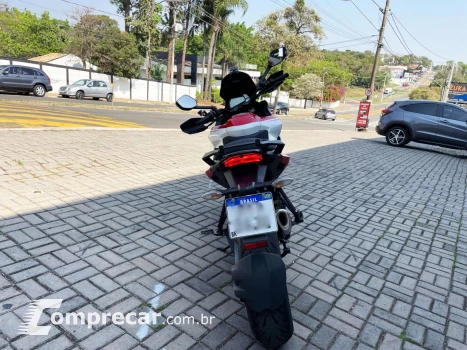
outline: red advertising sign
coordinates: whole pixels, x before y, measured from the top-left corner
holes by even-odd
[[[368,124],[368,119],[371,103],[372,102],[366,101],[364,102],[360,102],[359,110],[358,112],[356,124],[356,128],[367,128]]]

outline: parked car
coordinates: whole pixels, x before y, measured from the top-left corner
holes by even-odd
[[[382,111],[379,122],[376,128],[377,133],[386,137],[387,143],[392,146],[398,147],[406,145],[411,141],[429,144],[434,144],[451,148],[467,149],[467,110],[466,110],[455,105],[443,102],[420,100],[408,100],[406,101],[397,101]]]
[[[111,102],[113,98],[113,89],[109,83],[101,80],[81,79],[70,85],[59,87],[59,93],[63,98],[67,98],[74,95],[78,99],[82,99],[86,97],[91,97],[95,100],[99,100],[99,98],[105,98],[109,102]]]
[[[335,121],[336,117],[336,112],[333,110],[327,109],[321,108],[323,109],[319,109],[315,114],[315,118]]]
[[[389,94],[393,93],[393,89],[391,88],[387,88],[384,90],[384,94]]]
[[[276,113],[273,112],[274,106],[274,104],[269,104],[269,109],[271,112],[271,113],[279,115],[282,114],[288,115],[289,111],[289,107],[287,103],[283,102],[278,102],[276,110]]]
[[[409,87],[410,84],[408,83],[403,83],[403,87]]]
[[[16,92],[22,94],[27,95],[32,92],[33,92],[35,96],[44,97],[46,93],[53,90],[50,79],[45,72],[39,69],[15,65],[2,65],[0,68],[0,90]]]

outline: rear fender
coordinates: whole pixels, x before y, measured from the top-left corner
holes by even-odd
[[[262,312],[266,310],[276,310],[284,301],[285,297],[287,297],[286,274],[285,266],[280,255],[264,252],[259,254],[252,254],[245,257],[232,267],[232,275],[235,295],[251,309],[257,312]]]

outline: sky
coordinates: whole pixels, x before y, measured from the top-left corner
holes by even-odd
[[[449,60],[467,62],[467,48],[464,43],[467,36],[467,28],[465,24],[467,9],[467,0],[390,0],[390,8],[393,15],[388,18],[394,30],[388,25],[386,26],[385,37],[387,41],[384,48],[394,54],[403,55],[410,52],[418,56],[425,56],[433,60],[437,65]],[[326,38],[321,41],[322,48],[360,51],[375,50],[378,31],[382,21],[382,15],[378,7],[384,7],[385,0],[353,0],[353,2],[342,0],[305,0],[306,4],[315,9],[321,19]],[[51,16],[62,19],[69,19],[69,15],[74,3],[95,8],[95,9],[113,14],[112,18],[116,19],[123,30],[123,17],[116,14],[116,7],[106,0],[6,0],[11,7],[16,7],[22,10],[26,8],[35,13],[39,14],[46,10],[50,12]],[[279,10],[292,5],[294,0],[247,0],[249,5],[247,12],[243,16],[242,11],[238,11],[229,19],[234,22],[244,22],[248,25],[254,25],[256,21],[273,11]],[[408,51],[401,42],[405,40]],[[365,15],[357,9],[356,4]],[[397,32],[401,40],[394,33]]]

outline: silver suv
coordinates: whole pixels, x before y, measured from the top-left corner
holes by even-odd
[[[376,128],[377,133],[381,135],[386,136],[386,140],[389,145],[398,147],[406,145],[411,141],[429,144],[434,144],[451,148],[463,149],[467,149],[467,110],[448,103],[422,100],[410,100],[406,101],[397,101],[390,106],[383,110],[378,124]]]
[[[70,85],[59,87],[59,93],[62,97],[67,98],[74,95],[78,99],[82,99],[86,97],[91,97],[95,100],[99,100],[99,98],[105,98],[109,102],[111,102],[113,97],[113,89],[110,83],[101,80],[81,79]]]
[[[44,97],[46,93],[53,90],[50,79],[44,71],[36,68],[14,65],[0,65],[0,90],[17,92],[21,94],[27,95],[33,92],[35,96]]]

